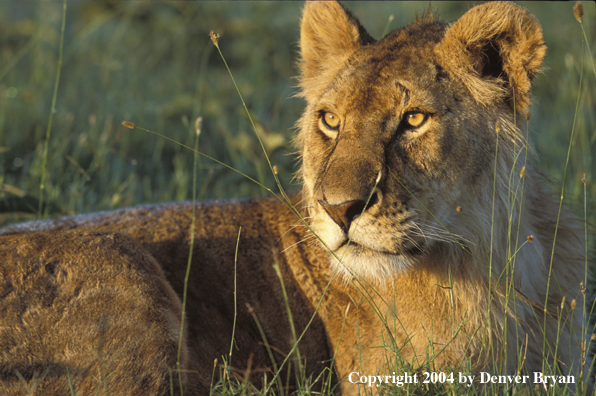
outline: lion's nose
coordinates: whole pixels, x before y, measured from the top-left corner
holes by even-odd
[[[323,199],[319,200],[318,201],[335,222],[346,233],[347,233],[353,220],[360,215],[370,207],[377,203],[378,200],[377,193],[372,194],[367,202],[363,200],[351,200],[338,204],[329,204],[326,199],[323,191]]]

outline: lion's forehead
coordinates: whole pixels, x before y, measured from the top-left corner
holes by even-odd
[[[414,45],[406,41],[400,34],[390,40],[369,44],[356,51],[331,84],[322,99],[334,102],[346,112],[365,114],[397,111],[407,105],[427,107],[436,112],[445,106],[446,92],[442,78],[443,70],[433,53],[437,42],[426,39],[419,39]]]
[[[444,36],[444,26],[436,22],[424,23],[419,22],[403,28],[397,29],[380,40],[362,47],[353,55],[350,66],[363,72],[373,73],[380,78],[393,78],[397,77],[406,80],[414,80],[428,77],[436,74],[435,48]]]

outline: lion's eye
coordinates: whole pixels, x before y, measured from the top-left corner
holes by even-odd
[[[321,112],[319,118],[319,130],[326,136],[331,139],[336,139],[338,136],[340,124],[340,120],[339,116],[333,113],[329,112]]]
[[[405,119],[409,126],[414,127],[419,127],[424,124],[428,117],[426,114],[418,112],[411,112],[406,114]]]
[[[323,120],[327,127],[331,128],[332,129],[336,129],[339,127],[340,121],[339,117],[335,114],[330,112],[326,112],[323,116]]]

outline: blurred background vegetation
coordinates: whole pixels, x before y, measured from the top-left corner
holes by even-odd
[[[195,117],[203,116],[200,150],[249,175],[276,191],[274,182],[232,82],[208,34],[211,29],[221,34],[220,47],[237,81],[273,164],[277,165],[285,189],[299,188],[290,181],[298,166],[292,141],[295,131],[293,127],[303,108],[302,100],[294,97],[301,2],[195,2],[81,1],[68,2],[64,43],[64,56],[49,146],[44,199],[50,216],[105,210],[138,204],[189,199],[192,195],[193,152],[145,131],[127,129],[120,124],[124,119],[193,147]],[[43,151],[57,69],[63,1],[29,1],[11,0],[0,2],[0,213],[0,225],[37,216]],[[536,78],[530,124],[531,136],[539,155],[541,167],[555,179],[553,188],[560,191],[570,134],[573,126],[582,66],[583,79],[567,181],[568,201],[583,208],[583,174],[587,178],[588,210],[594,223],[594,176],[596,152],[596,78],[586,52],[582,65],[582,31],[572,12],[573,3],[557,2],[522,2],[541,22],[549,49],[543,74]],[[444,21],[452,22],[477,2],[347,2],[373,36],[379,39],[384,31],[405,25],[430,8]],[[205,158],[199,158],[198,193],[200,199],[242,197],[265,194],[265,190],[235,173]],[[596,54],[596,8],[593,2],[585,2],[583,20],[592,53]]]

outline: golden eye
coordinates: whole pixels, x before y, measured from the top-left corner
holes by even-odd
[[[405,119],[408,124],[412,127],[420,127],[426,121],[428,117],[426,114],[418,112],[411,112],[406,114]]]
[[[339,127],[340,123],[340,118],[335,114],[330,112],[326,112],[323,116],[324,123],[330,128],[332,129],[336,129]]]

